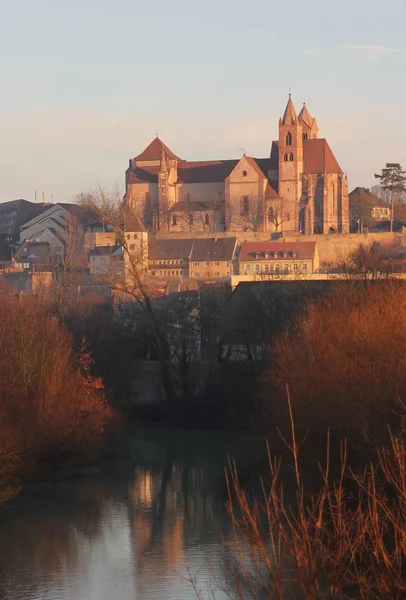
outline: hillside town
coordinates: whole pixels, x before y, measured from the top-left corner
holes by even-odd
[[[389,0],[378,8],[366,0],[268,2],[264,0],[144,1],[20,2],[1,2],[0,196],[0,600],[406,600],[406,124],[403,99],[406,93],[405,0]]]
[[[263,279],[325,279],[341,274],[340,259],[365,244],[380,243],[383,264],[397,273],[406,272],[404,224],[406,220],[406,204],[401,193],[395,204],[387,189],[376,186],[375,193],[359,186],[349,193],[347,176],[339,165],[327,141],[319,136],[318,124],[305,103],[298,115],[290,95],[278,127],[278,140],[272,142],[269,158],[256,158],[244,155],[236,160],[190,162],[179,158],[157,137],[131,161],[125,173],[125,192],[122,197],[100,189],[93,194],[80,194],[74,203],[38,203],[20,199],[0,204],[0,264],[4,282],[9,282],[11,292],[25,292],[36,288],[35,280],[51,283],[62,269],[75,272],[81,289],[103,283],[126,291],[130,263],[137,262],[137,270],[157,281],[156,290],[161,292],[195,288],[201,283],[224,283],[234,288],[241,282]]]

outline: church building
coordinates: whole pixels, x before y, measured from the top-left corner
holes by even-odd
[[[349,233],[348,181],[325,138],[318,138],[318,125],[305,104],[297,116],[290,94],[284,114],[279,121],[279,139],[272,142],[269,158],[256,158],[244,155],[239,159],[208,161],[187,161],[178,157],[157,137],[137,156],[130,160],[126,175],[126,187],[125,202],[143,222],[148,231],[170,231],[207,232],[226,231],[283,232],[287,234]]]

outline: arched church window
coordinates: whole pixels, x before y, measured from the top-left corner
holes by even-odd
[[[335,192],[334,185],[331,181],[328,186],[329,204],[329,209],[330,215],[334,215],[335,213]]]
[[[242,211],[245,215],[246,214],[249,212],[249,198],[248,196],[244,196],[243,198],[242,205]]]
[[[210,223],[209,216],[207,213],[204,218],[204,221],[205,225],[209,225]]]
[[[291,146],[292,144],[292,136],[291,132],[288,132],[288,133],[286,137],[286,144],[287,146]]]
[[[172,217],[172,225],[175,226],[177,225],[177,217],[178,216],[174,215]]]
[[[286,152],[284,155],[284,162],[287,162],[288,160],[288,155]]]
[[[293,161],[294,160],[294,156],[293,153],[290,153],[289,156],[289,161]]]

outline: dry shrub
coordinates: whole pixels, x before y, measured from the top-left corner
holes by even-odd
[[[356,474],[347,466],[345,442],[341,446],[341,467],[337,477],[331,476],[329,439],[324,467],[319,466],[322,484],[316,493],[306,490],[299,464],[299,444],[297,443],[290,403],[289,404],[292,435],[290,445],[293,469],[289,470],[290,476],[281,476],[281,461],[269,453],[271,484],[262,486],[263,497],[252,500],[240,485],[237,471],[234,465],[230,466],[227,476],[229,495],[228,506],[234,533],[229,549],[228,590],[230,597],[243,600],[268,598],[282,600],[295,598],[309,600],[362,598],[366,600],[406,598],[406,443],[390,433],[388,446],[377,453],[376,459],[360,474]]]
[[[272,364],[267,376],[279,391],[280,407],[284,406],[285,384],[289,385],[298,428],[310,428],[317,431],[324,431],[329,427],[351,438],[358,436],[373,441],[384,440],[388,425],[395,427],[399,425],[396,407],[398,400],[406,398],[406,292],[403,282],[390,280],[372,282],[349,282],[336,288],[330,296],[309,304],[304,317],[293,327],[278,338],[272,350]]]
[[[71,452],[95,440],[113,415],[106,401],[101,382],[89,375],[90,358],[84,351],[77,357],[73,352],[73,342],[67,330],[46,307],[33,298],[21,301],[12,297],[0,297],[0,408],[1,416],[0,443],[0,471],[7,480],[7,469],[13,470],[11,456],[18,457],[23,463],[48,457],[58,452]]]

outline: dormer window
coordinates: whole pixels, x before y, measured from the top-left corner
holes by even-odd
[[[288,132],[288,133],[286,137],[286,144],[287,146],[291,146],[292,144],[292,136],[291,132]]]

